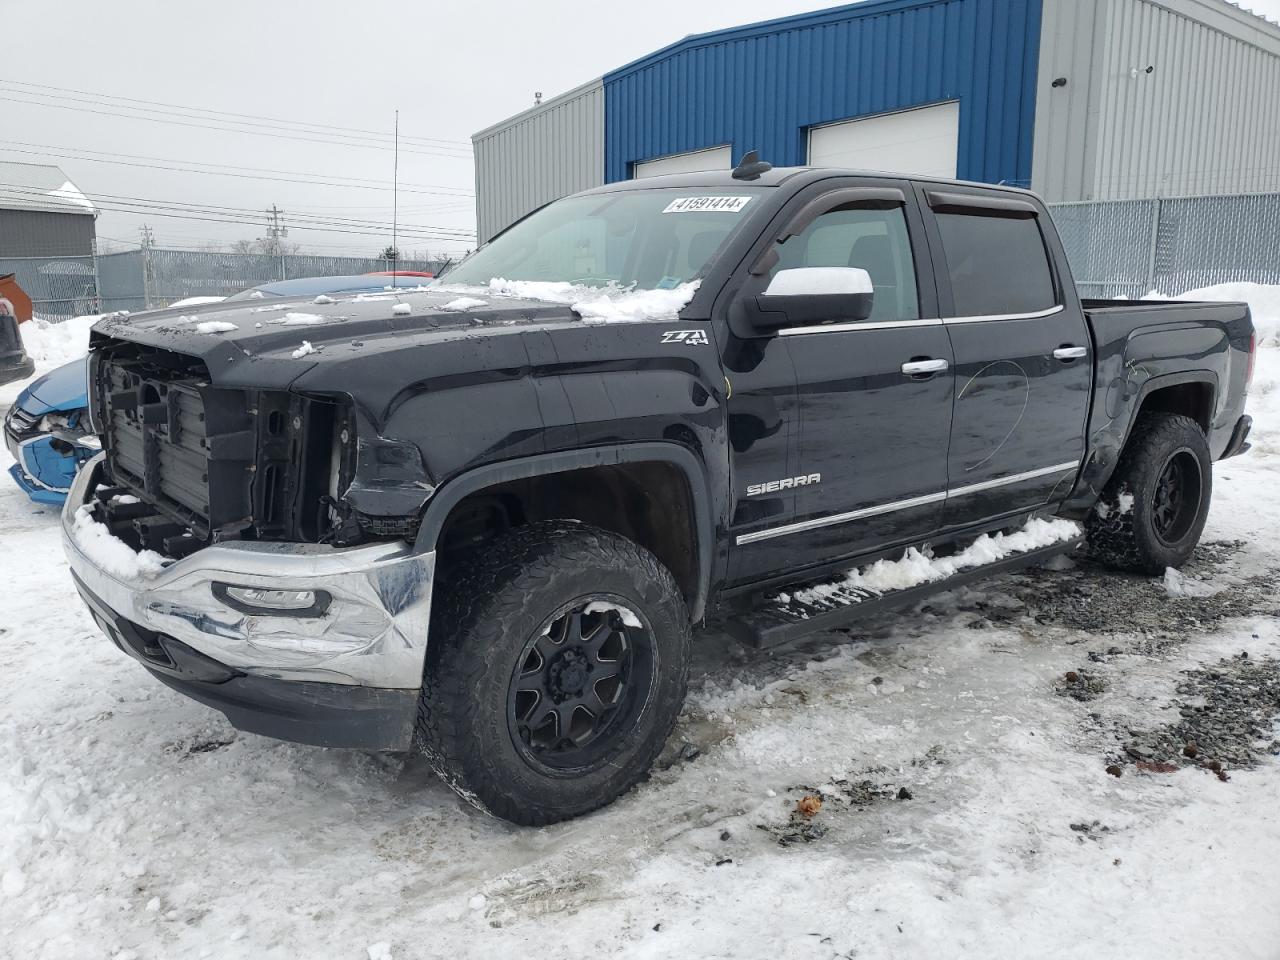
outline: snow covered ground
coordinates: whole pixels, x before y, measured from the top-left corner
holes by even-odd
[[[417,762],[283,744],[235,732],[218,714],[167,690],[100,637],[72,590],[55,533],[56,518],[0,482],[0,958],[416,958],[470,956],[790,957],[1280,957],[1280,762],[1274,750],[1280,614],[1280,290],[1251,289],[1260,327],[1268,331],[1249,404],[1257,423],[1253,452],[1216,468],[1214,506],[1199,556],[1178,578],[1120,577],[1083,564],[1003,578],[949,595],[849,636],[820,636],[768,658],[711,635],[701,644],[690,703],[654,778],[608,809],[574,822],[534,831],[487,819],[459,801]],[[1205,731],[1204,756],[1165,773],[1159,744],[1185,736],[1186,725]],[[1224,781],[1200,763],[1228,753]],[[46,343],[42,367],[66,352]]]

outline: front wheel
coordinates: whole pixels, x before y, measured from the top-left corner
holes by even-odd
[[[513,530],[486,548],[443,584],[430,637],[416,742],[438,773],[462,796],[496,815],[523,825],[542,825],[577,816],[611,802],[645,776],[672,729],[684,699],[690,655],[690,626],[686,606],[672,575],[651,553],[623,537],[578,523],[542,522]]]
[[[1120,569],[1155,575],[1186,562],[1197,545],[1207,517],[1212,491],[1212,462],[1205,435],[1198,423],[1188,416],[1160,412],[1141,414],[1113,475],[1088,520],[1087,531],[1090,550],[1100,560]]]

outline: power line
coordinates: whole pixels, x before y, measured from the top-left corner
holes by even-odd
[[[179,212],[182,208],[148,206],[143,203],[109,203],[96,200],[95,204],[100,211],[123,213],[143,216],[257,227],[261,225],[260,219],[247,219],[242,216],[228,215],[217,216],[217,211]],[[300,230],[386,238],[386,230],[368,230],[327,224],[319,221],[309,221],[293,227]],[[474,242],[469,236],[460,234],[444,234],[428,229],[421,230],[415,229],[411,238],[421,242],[430,241],[467,245]],[[25,199],[20,192],[19,199]],[[45,196],[43,192],[34,195]]]
[[[173,172],[201,174],[312,186],[340,187],[347,189],[360,189],[390,192],[392,187],[354,182],[347,183],[318,180],[306,180],[289,177],[282,177],[208,170],[148,163],[109,160],[91,156],[81,156],[48,150],[37,150],[0,146],[0,151],[28,155],[50,157],[111,165],[163,170]],[[447,189],[413,189],[405,188],[405,192],[423,195],[464,198],[469,194],[443,192]]]
[[[121,206],[175,210],[224,216],[245,215],[252,218],[258,218],[262,212],[257,209],[195,202],[171,201],[94,192],[84,195],[100,207]],[[321,225],[348,226],[386,230],[390,224],[386,221],[297,213],[294,218]],[[21,198],[48,198],[48,192],[26,185],[0,182],[0,187]],[[415,232],[429,231],[469,238],[474,236],[473,232],[465,229],[431,224],[419,224],[408,227]]]
[[[289,120],[260,115],[240,113],[122,96],[62,87],[19,80],[0,78],[0,83],[17,86],[56,91],[61,94],[71,93],[85,96],[97,101],[117,101],[147,105],[151,107],[171,107],[187,112],[195,112],[248,120],[264,120],[276,125],[283,124],[298,127],[309,127],[342,132],[349,134],[362,134],[389,139],[390,135],[382,131],[348,127],[305,121]],[[470,141],[425,137],[403,136],[400,138],[405,141],[461,147],[469,151],[471,147]]]
[[[129,154],[63,145],[54,145],[14,140],[0,140],[0,144],[13,144],[20,147],[37,148],[40,152],[60,150],[133,161],[140,160],[171,164],[185,164],[191,167],[207,167],[216,169],[207,171],[193,170],[188,167],[176,168],[184,172],[212,173],[218,170],[259,173],[285,174],[290,176],[316,178],[341,184],[372,184],[384,188],[389,181],[368,178],[350,177],[339,174],[318,173],[276,168],[266,168],[216,163],[186,159],[165,158],[146,155]],[[469,197],[474,195],[469,188],[437,184],[406,182],[407,186],[422,188],[426,192],[437,192],[447,196]],[[38,152],[35,150],[15,150],[11,152]],[[90,159],[75,157],[64,157],[70,159]]]
[[[390,150],[390,145],[384,142],[371,143],[349,142],[338,139],[290,135],[250,129],[241,129],[146,116],[92,108],[88,106],[80,106],[36,100],[22,99],[13,92],[7,92],[5,102],[39,106],[134,120],[141,120],[191,128],[211,130],[224,133],[234,133],[301,142],[317,143],[332,146],[382,150]],[[443,153],[438,150],[425,150],[417,149],[404,152],[450,159],[470,159],[468,155],[460,153]],[[23,96],[48,96],[24,91],[17,91]]]

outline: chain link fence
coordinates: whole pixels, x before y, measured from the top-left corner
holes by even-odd
[[[68,317],[84,313],[96,312],[97,286],[93,257],[56,257],[52,258],[0,258],[0,276],[14,274],[17,283],[32,300],[34,312],[40,316]]]
[[[1280,285],[1280,194],[1251,194],[1126,201],[1102,201],[1049,205],[1081,295],[1088,297],[1135,299],[1153,291],[1167,296],[1222,283],[1248,281]]]

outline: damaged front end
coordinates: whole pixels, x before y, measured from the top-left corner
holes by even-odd
[[[350,398],[215,386],[199,358],[113,340],[90,355],[90,409],[103,449],[76,478],[63,513],[64,545],[77,586],[103,632],[162,681],[222,711],[241,729],[305,742],[379,749],[407,749],[421,680],[429,622],[435,554],[414,552],[410,525],[368,524],[345,496],[355,482],[362,451]],[[394,487],[403,480],[405,451],[396,449],[387,481]],[[378,487],[376,469],[362,485]]]
[[[89,428],[87,410],[57,411],[39,414],[27,409],[20,399],[7,414],[4,426],[6,443],[15,462],[8,470],[12,478],[36,503],[59,505],[63,503],[78,469],[101,449],[99,443]]]

